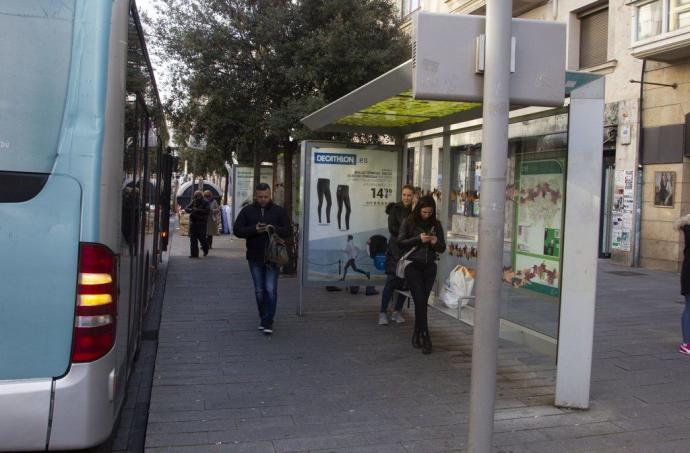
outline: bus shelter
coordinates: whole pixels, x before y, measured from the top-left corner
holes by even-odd
[[[475,272],[478,252],[477,221],[483,210],[481,192],[481,102],[421,100],[413,98],[413,64],[412,59],[301,120],[312,131],[381,134],[392,138],[393,145],[380,147],[322,142],[302,143],[302,188],[301,287],[348,282],[364,285],[381,278],[372,237],[387,235],[385,203],[397,200],[401,184],[424,181],[425,153],[437,147],[438,169],[435,194],[440,218],[447,232],[448,249],[440,258],[438,275],[430,305],[472,326],[475,299],[448,297],[448,282],[461,277],[470,285]],[[603,133],[604,83],[598,75],[566,71],[562,106],[555,108],[525,108],[525,104],[512,106],[509,142],[500,336],[524,344],[557,358],[556,406],[588,408],[596,286]],[[342,268],[347,259],[348,242],[367,252],[358,267],[371,274],[343,275]],[[347,209],[364,220],[365,226],[345,225],[341,212]],[[347,185],[349,205],[328,213],[335,201],[342,204]],[[325,254],[324,243],[338,243]],[[353,186],[359,199],[353,200]],[[326,217],[336,212],[338,219]],[[340,247],[339,263],[335,249]],[[332,233],[325,234],[331,224]]]

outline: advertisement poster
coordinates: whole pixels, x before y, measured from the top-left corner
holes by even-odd
[[[613,198],[612,215],[612,232],[611,245],[612,249],[627,251],[631,251],[631,239],[633,219],[634,201],[634,171],[627,171],[617,170],[615,173],[615,182]]]
[[[233,181],[233,196],[232,200],[233,214],[233,223],[242,208],[253,201],[254,177],[254,167],[235,167]],[[273,167],[263,166],[260,169],[260,181],[272,185],[273,181]]]
[[[562,160],[552,160],[526,161],[520,164],[516,197],[516,217],[517,223],[513,261],[513,269],[523,283],[523,287],[545,294],[557,297],[559,293],[560,277],[561,237],[562,226],[564,181]]]
[[[320,282],[326,281],[341,282],[355,281],[361,284],[381,285],[385,276],[380,260],[384,255],[388,236],[386,207],[389,203],[397,201],[399,178],[397,152],[377,149],[358,149],[320,148],[315,147],[307,150],[310,173],[308,192],[303,199],[308,201],[306,220],[308,224],[306,261],[304,265],[305,281]],[[375,266],[374,255],[379,255],[379,266]]]

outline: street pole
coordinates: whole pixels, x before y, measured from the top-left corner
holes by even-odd
[[[488,0],[486,8],[486,52],[484,78],[482,146],[481,205],[478,241],[479,250],[478,259],[476,300],[472,363],[468,444],[468,453],[489,453],[492,449],[492,439],[495,399],[500,300],[502,281],[507,154],[508,148],[509,92],[510,77],[512,0]]]

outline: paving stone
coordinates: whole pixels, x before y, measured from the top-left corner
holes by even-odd
[[[273,441],[277,452],[287,452],[304,451],[319,450],[337,448],[341,448],[360,447],[367,443],[364,438],[358,435],[333,435],[329,436],[291,439]]]
[[[472,343],[472,329],[431,309],[428,315],[435,347],[433,355],[425,356],[408,346],[414,312],[406,310],[407,324],[382,328],[375,324],[379,298],[327,292],[320,288],[305,289],[304,317],[295,316],[297,278],[280,278],[276,335],[266,338],[256,331],[257,317],[252,285],[240,241],[219,236],[209,258],[192,264],[177,255],[187,255],[187,238],[173,238],[153,382],[146,452],[276,452],[294,451],[409,452],[462,451],[466,448]],[[644,275],[630,281],[606,273],[616,267],[601,261],[599,274],[590,411],[572,411],[553,407],[556,370],[554,359],[505,341],[500,341],[493,452],[690,452],[690,434],[684,429],[690,416],[690,387],[684,385],[690,372],[690,360],[676,353],[681,307],[677,293],[677,275],[645,270]],[[147,382],[136,382],[145,390]]]

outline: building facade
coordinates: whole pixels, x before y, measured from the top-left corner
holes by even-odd
[[[690,109],[690,0],[685,0],[630,1],[628,7],[633,22],[630,32],[631,54],[641,62],[643,68],[641,77],[644,82],[640,95],[642,133],[640,150],[642,169],[643,203],[641,213],[641,265],[677,272],[682,261],[683,245],[679,232],[673,229],[671,221],[689,212],[690,204],[690,166],[687,158],[688,138],[687,132],[688,116]]]
[[[629,0],[594,1],[590,0],[513,0],[513,15],[518,18],[555,21],[567,24],[566,70],[588,72],[604,76],[606,85],[605,131],[604,136],[599,254],[619,264],[631,266],[637,265],[676,271],[681,260],[681,239],[671,228],[671,221],[682,212],[683,164],[678,152],[669,157],[667,152],[645,153],[641,140],[647,144],[669,139],[668,128],[644,134],[640,128],[641,110],[644,128],[684,124],[684,113],[678,95],[682,89],[648,85],[641,89],[640,81],[663,80],[690,73],[690,65],[644,62],[636,52],[635,44],[648,45],[655,35],[677,40],[678,28],[685,24],[684,8],[676,10],[676,25],[668,25],[659,18],[657,29],[654,14],[668,13],[669,9],[660,6],[670,3],[690,4],[690,0],[643,0],[631,6]],[[459,198],[458,206],[473,198],[472,213],[463,205],[448,219],[450,231],[462,236],[475,234],[481,183],[480,134],[481,122],[453,125],[452,148],[456,191],[449,196]],[[567,128],[566,108],[559,111],[531,108],[511,113],[511,171],[515,171],[521,155],[555,151]],[[407,180],[427,192],[440,187],[442,139],[429,132],[407,137]],[[486,14],[486,0],[397,0],[405,28],[411,31],[411,17],[418,11],[458,14]],[[662,175],[667,192],[673,192],[673,199],[665,198],[663,208],[654,202],[656,177],[661,185]],[[515,213],[508,209],[506,223],[506,241],[516,240],[513,229]],[[515,183],[515,175],[509,175],[509,186]],[[640,47],[638,52],[650,52],[649,47]],[[640,39],[631,43],[631,38],[639,35]],[[643,11],[637,16],[633,13],[636,9]],[[672,137],[677,142],[678,129]]]

